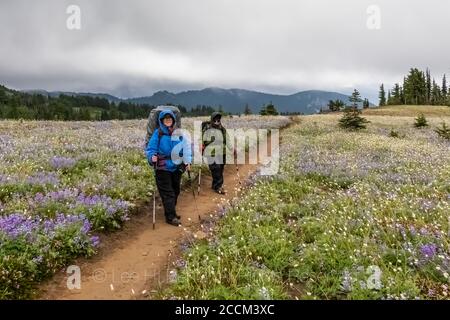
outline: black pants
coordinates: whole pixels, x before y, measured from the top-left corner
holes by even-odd
[[[167,171],[163,170],[156,170],[156,182],[159,193],[162,199],[163,204],[165,213],[166,220],[171,220],[176,217],[176,209],[177,199],[180,193],[180,187],[182,172],[178,170],[174,172]]]
[[[209,169],[210,169],[213,181],[212,182],[212,188],[215,190],[217,190],[222,187],[222,186],[224,182],[223,174],[224,168],[224,164],[218,164],[214,163],[209,165]]]

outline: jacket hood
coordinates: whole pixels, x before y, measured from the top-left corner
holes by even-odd
[[[217,116],[223,117],[221,116],[223,115],[219,112],[213,112],[211,115],[211,122],[213,122],[213,119]]]
[[[176,125],[175,124],[176,119],[174,113],[170,110],[164,110],[160,112],[159,117],[159,125],[162,130],[166,133],[170,132],[169,131],[167,127],[163,124],[163,119],[166,115],[170,115],[172,117],[173,121],[172,127]]]

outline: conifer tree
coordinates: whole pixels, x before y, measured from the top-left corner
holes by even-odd
[[[344,129],[355,130],[365,129],[366,125],[365,124],[370,122],[368,120],[360,116],[361,112],[358,108],[358,104],[362,101],[358,90],[354,88],[353,94],[349,97],[350,105],[344,111],[343,115],[339,121],[339,126]]]
[[[360,95],[359,91],[356,89],[354,89],[354,91],[350,97],[349,98],[350,104],[351,102],[351,107],[355,108],[356,109],[358,108],[358,104],[362,101]]]
[[[437,105],[441,104],[441,90],[433,78],[431,97],[431,101],[430,101],[432,105]]]
[[[245,105],[244,113],[245,115],[249,115],[253,113],[252,112],[248,104]]]
[[[442,82],[442,88],[441,88],[443,100],[445,101],[443,101],[444,103],[442,104],[445,104],[445,102],[448,92],[447,82],[446,79],[446,75],[444,74]]]
[[[450,140],[450,128],[448,127],[447,126],[445,122],[444,121],[441,125],[441,127],[436,128],[435,132],[439,134],[438,135],[445,139]]]
[[[370,122],[366,119],[360,116],[361,111],[358,109],[354,107],[350,106],[351,107],[347,107],[344,111],[344,114],[339,121],[339,126],[344,129],[353,130],[355,130],[366,129],[366,124]]]
[[[278,112],[276,108],[273,104],[272,102],[268,104],[265,108],[266,115],[278,115]]]
[[[384,88],[384,84],[381,84],[379,94],[379,106],[385,106],[386,104],[386,96]]]
[[[415,120],[414,126],[417,128],[421,128],[429,126],[428,125],[428,123],[423,113],[419,114]]]
[[[426,72],[426,103],[429,104],[431,103],[431,88],[432,90],[431,76],[430,71],[427,67]]]
[[[363,102],[363,108],[366,109],[370,107],[370,103],[368,99],[366,97]]]
[[[394,86],[392,93],[392,104],[397,105],[402,104],[401,97],[401,88],[399,84],[397,82]]]

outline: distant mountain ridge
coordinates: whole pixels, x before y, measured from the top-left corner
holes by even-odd
[[[101,93],[96,93],[74,92],[57,91],[35,90],[22,90],[22,92],[23,92],[31,94],[39,94],[46,95],[52,97],[57,97],[61,95],[76,96],[86,96],[104,98],[106,99],[110,102],[119,102],[124,100],[122,99],[117,97],[109,94]]]
[[[57,96],[62,94],[71,95],[84,95],[104,98],[112,102],[121,102],[121,101],[138,104],[163,105],[168,104],[181,105],[187,108],[195,107],[198,105],[206,105],[218,108],[220,105],[225,112],[238,113],[242,113],[247,103],[249,105],[253,113],[258,113],[262,106],[272,102],[279,112],[295,112],[307,114],[317,113],[321,108],[326,110],[329,100],[341,99],[345,104],[349,103],[349,96],[341,93],[317,90],[302,91],[291,95],[285,95],[273,94],[241,89],[226,89],[214,87],[199,90],[189,90],[178,93],[174,93],[167,91],[159,91],[150,96],[122,99],[108,94],[94,93],[56,92],[48,92],[44,90],[29,90],[25,92],[46,94],[50,96]]]
[[[278,111],[283,112],[299,112],[309,114],[318,112],[321,108],[325,109],[330,100],[342,99],[347,104],[349,96],[340,93],[317,90],[304,91],[289,95],[279,95],[241,89],[225,89],[212,87],[199,90],[192,90],[181,92],[176,94],[166,91],[161,91],[157,92],[151,96],[145,97],[127,99],[128,102],[139,103],[146,103],[154,105],[160,105],[169,103],[182,105],[189,108],[198,105],[210,105],[215,107],[222,106],[224,111],[235,113],[242,112],[248,103],[253,112],[259,112],[262,106],[271,102],[275,105]]]

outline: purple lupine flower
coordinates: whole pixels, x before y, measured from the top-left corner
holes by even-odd
[[[181,250],[183,252],[184,252],[188,251],[191,246],[191,244],[187,241],[185,241],[179,244],[180,251]]]
[[[400,233],[403,239],[406,240],[407,236],[405,228],[402,224],[398,223],[397,224],[396,222],[395,227]]]
[[[91,236],[90,239],[91,242],[93,247],[98,247],[100,243],[100,239],[99,236]]]
[[[17,183],[18,181],[17,177],[12,176],[8,175],[0,175],[0,185],[8,185]]]
[[[416,236],[417,234],[417,232],[414,226],[410,226],[409,229],[409,231],[411,236]]]
[[[65,201],[71,198],[73,198],[77,196],[79,192],[77,189],[62,189],[64,190],[54,191],[50,192],[45,195],[41,193],[37,193],[31,201],[31,205],[36,204],[43,205],[49,202],[61,201]]]
[[[91,229],[91,224],[88,219],[85,219],[83,223],[83,226],[81,230],[84,234],[87,234]]]
[[[421,209],[426,212],[430,211],[430,210],[434,209],[434,203],[432,201],[424,199],[421,199],[420,204]]]
[[[29,240],[32,240],[35,232],[39,225],[39,221],[34,218],[28,217],[20,213],[16,213],[6,216],[0,217],[0,232],[4,233],[10,238],[14,239],[19,237],[24,236]]]
[[[91,229],[91,225],[88,219],[82,214],[78,215],[65,215],[60,213],[53,219],[45,220],[42,224],[42,230],[45,234],[51,238],[55,235],[58,230],[63,230],[70,227],[74,225],[78,225],[80,229],[81,234],[87,235]]]
[[[55,226],[54,224],[55,229],[62,228],[64,228],[70,225],[78,223],[84,223],[85,219],[86,219],[84,215],[71,215],[57,214],[55,221]]]
[[[432,259],[435,255],[437,251],[437,246],[434,244],[425,244],[420,247],[420,251],[422,255],[429,259]]]
[[[422,227],[419,231],[420,235],[425,236],[429,234],[429,231],[424,227]]]
[[[52,172],[47,173],[43,172],[38,172],[38,173],[32,176],[27,177],[27,183],[34,185],[43,185],[47,184],[54,185],[58,185],[59,183],[59,179],[56,173]]]
[[[42,263],[43,259],[43,256],[41,255],[38,256],[33,258],[32,260],[35,264],[39,264]]]
[[[49,238],[53,238],[55,234],[55,221],[50,219],[51,220],[45,220],[43,223],[42,227],[44,234],[46,234]]]
[[[112,206],[108,206],[106,209],[106,211],[107,215],[112,216],[116,213],[116,208]]]
[[[183,259],[179,258],[172,264],[176,267],[180,269],[182,269],[186,268],[187,264],[187,261]]]
[[[104,195],[87,195],[83,193],[78,189],[62,189],[64,190],[53,191],[46,194],[38,193],[31,199],[28,200],[30,209],[42,207],[50,203],[59,203],[63,204],[65,208],[70,209],[71,212],[79,212],[82,210],[87,213],[92,213],[95,208],[100,208],[109,217],[123,221],[129,220],[128,216],[129,206],[129,202],[122,200],[115,200],[108,196]],[[90,224],[88,228],[85,229],[91,229]],[[52,228],[51,229],[47,232],[51,232]]]
[[[51,166],[55,169],[69,169],[75,166],[76,162],[76,160],[71,158],[63,157],[53,157],[50,161]]]
[[[125,214],[128,210],[129,206],[128,202],[121,200],[115,200],[105,195],[101,195],[87,196],[83,194],[79,194],[76,200],[75,206],[82,205],[82,206],[93,207],[100,206],[106,209],[106,213],[111,216],[115,215],[116,213],[121,212]]]

